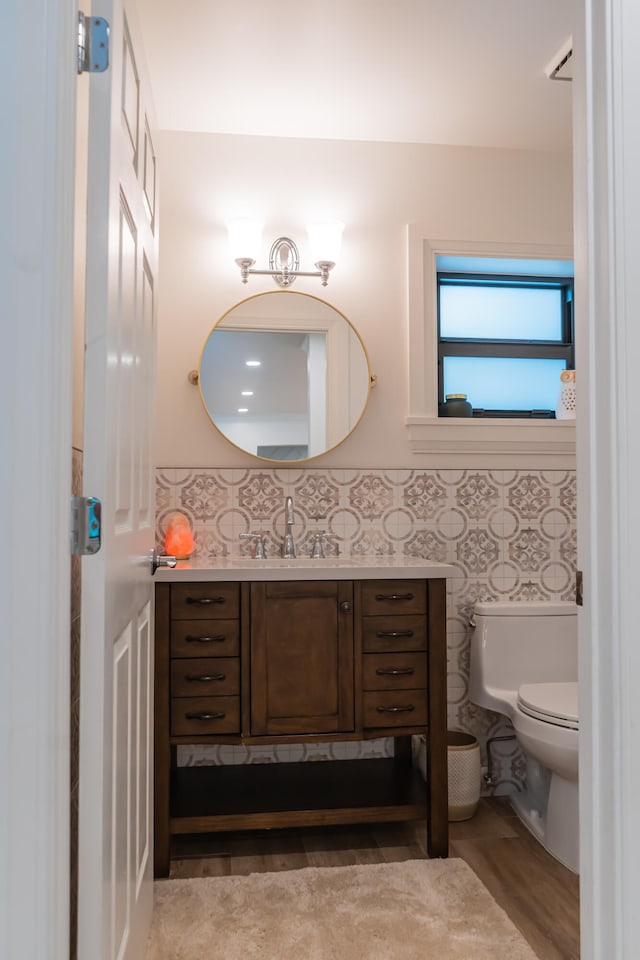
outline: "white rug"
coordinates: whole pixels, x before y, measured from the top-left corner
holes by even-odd
[[[535,954],[471,869],[460,859],[413,860],[396,863],[306,869],[231,877],[156,881],[154,915],[146,960],[362,960],[536,960]]]

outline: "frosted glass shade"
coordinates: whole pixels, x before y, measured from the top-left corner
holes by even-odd
[[[257,260],[260,251],[263,225],[261,221],[254,220],[247,218],[240,218],[227,223],[230,253],[234,260],[243,259]]]
[[[312,262],[330,262],[335,263],[339,260],[344,223],[337,221],[312,223],[308,227],[308,239]]]

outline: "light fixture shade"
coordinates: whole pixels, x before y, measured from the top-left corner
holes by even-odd
[[[240,218],[232,221],[227,224],[230,252],[234,260],[243,259],[256,261],[260,251],[263,225],[261,221],[254,220],[247,218]]]
[[[342,234],[344,227],[344,223],[337,221],[314,222],[308,226],[308,239],[312,261],[315,263],[324,262],[337,263],[340,253]]]

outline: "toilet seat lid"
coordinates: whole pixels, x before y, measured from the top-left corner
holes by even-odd
[[[518,705],[521,710],[528,715],[546,722],[578,730],[578,683],[574,682],[537,683],[521,685],[518,692]]]

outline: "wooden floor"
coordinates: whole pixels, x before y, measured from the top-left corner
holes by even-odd
[[[450,824],[450,855],[462,858],[469,864],[528,941],[540,960],[579,960],[579,879],[558,863],[535,841],[503,799],[483,799],[474,818],[469,821]],[[390,824],[384,825],[261,832],[180,838],[171,867],[171,878],[233,875],[295,869],[311,866],[334,866],[398,861],[424,857],[425,832],[423,824]]]

